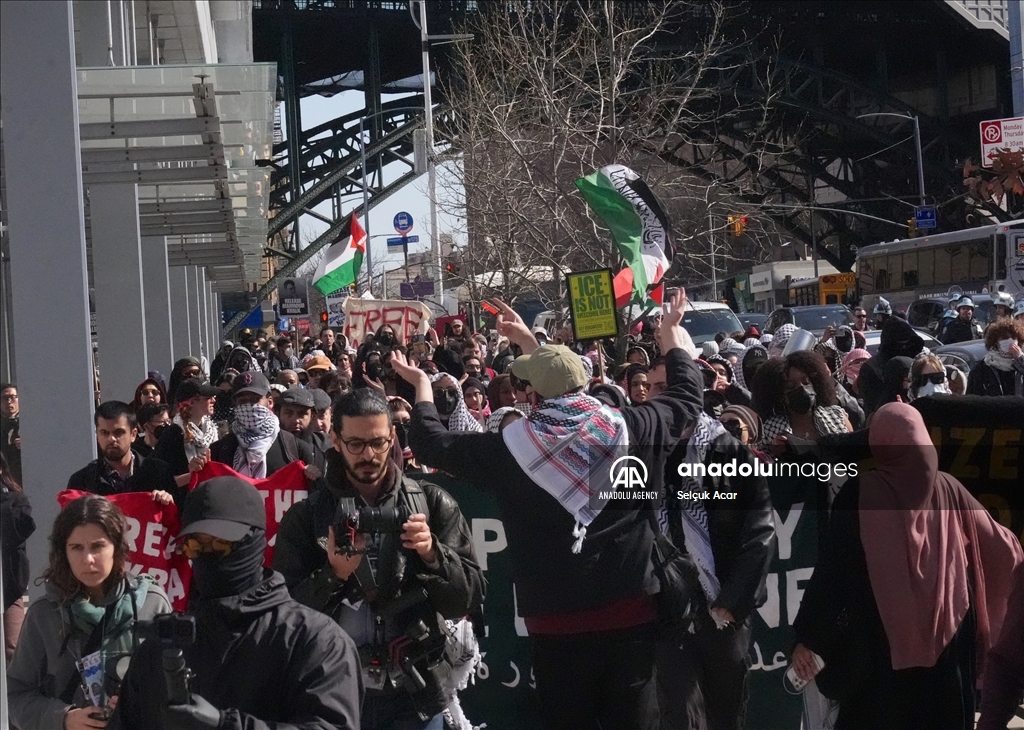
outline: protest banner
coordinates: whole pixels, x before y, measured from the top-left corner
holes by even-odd
[[[408,343],[415,334],[426,334],[432,314],[429,308],[420,302],[412,301],[363,299],[350,296],[342,305],[345,316],[344,333],[354,347],[362,343],[364,336],[368,333],[373,333],[381,326],[387,324],[393,328],[401,344]]]
[[[179,532],[180,520],[177,508],[174,504],[162,505],[154,501],[150,492],[130,492],[106,497],[124,513],[127,524],[127,540],[129,548],[125,570],[135,574],[152,576],[166,593],[175,611],[181,611],[185,609],[191,576],[191,566],[189,561],[170,547],[170,543]],[[58,503],[62,509],[70,502],[91,493],[73,490],[63,490],[57,496]]]
[[[613,296],[612,275],[609,269],[570,273],[566,275],[572,324],[576,341],[616,336],[618,332],[618,324],[615,301]]]
[[[252,484],[259,492],[264,500],[267,522],[266,538],[267,542],[264,564],[268,568],[272,561],[279,523],[285,512],[294,504],[308,497],[307,481],[304,474],[305,464],[301,461],[294,461],[265,479],[254,479],[241,475],[225,464],[209,461],[201,471],[192,473],[189,488],[190,492],[199,483],[215,477],[226,476],[233,476]]]
[[[284,317],[309,317],[308,283],[306,279],[298,278],[288,278],[278,288],[278,300],[279,316]]]

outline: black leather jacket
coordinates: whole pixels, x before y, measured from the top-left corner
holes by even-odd
[[[770,494],[767,479],[762,476],[705,476],[701,482],[701,489],[710,493],[736,493],[735,499],[710,499],[702,500],[708,515],[709,531],[716,572],[721,584],[720,594],[713,605],[727,609],[739,623],[767,600],[766,578],[775,549],[776,539]],[[666,468],[666,479],[670,527],[674,542],[682,547],[685,543],[678,513],[681,478],[678,474],[678,467],[686,455],[686,442],[682,441],[669,458]],[[704,464],[753,464],[755,458],[749,449],[729,434],[723,434],[714,441],[704,460]]]
[[[418,482],[392,471],[392,488],[386,490],[375,506],[382,507],[402,502],[418,512],[417,504],[426,503],[428,520],[438,553],[439,566],[435,568],[426,565],[415,552],[402,548],[399,535],[384,535],[380,543],[374,587],[367,584],[366,571],[358,570],[345,582],[339,581],[331,570],[321,540],[326,541],[328,528],[333,522],[339,497],[358,497],[357,491],[346,481],[343,468],[336,460],[344,458],[333,451],[327,453],[327,488],[318,490],[286,512],[280,523],[272,567],[283,574],[291,594],[301,603],[333,616],[344,599],[370,598],[372,603],[386,603],[420,585],[426,592],[431,607],[446,619],[456,619],[475,613],[483,603],[485,580],[476,558],[470,530],[454,498],[441,488],[428,482]],[[409,493],[420,495],[410,499]]]

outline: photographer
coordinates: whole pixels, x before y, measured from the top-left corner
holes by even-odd
[[[280,575],[262,566],[266,549],[266,514],[262,496],[252,485],[236,477],[218,477],[201,483],[186,497],[176,549],[194,562],[188,611],[196,619],[195,641],[182,648],[184,661],[193,678],[188,681],[189,702],[170,704],[163,642],[148,640],[140,647],[123,682],[117,709],[108,727],[153,730],[317,730],[358,728],[361,688],[356,651],[351,639],[328,619],[291,599]]]
[[[529,416],[506,426],[501,433],[471,434],[448,431],[441,423],[428,377],[395,356],[395,371],[417,387],[409,444],[421,462],[467,480],[496,497],[507,536],[518,605],[532,641],[537,692],[547,727],[562,730],[656,727],[658,721],[653,666],[658,608],[654,597],[661,589],[650,565],[654,538],[649,517],[655,500],[634,499],[614,507],[590,506],[592,476],[608,475],[621,448],[644,463],[649,474],[644,491],[661,492],[665,460],[686,428],[696,420],[702,405],[702,380],[693,363],[696,350],[681,323],[686,301],[684,290],[679,290],[661,324],[659,334],[665,355],[667,389],[641,406],[613,408],[582,392],[589,381],[580,356],[563,345],[539,346],[521,317],[500,301],[497,329],[520,345],[525,354],[511,366],[532,407]]]
[[[328,456],[327,487],[295,505],[282,517],[272,567],[282,573],[294,598],[333,617],[360,647],[367,692],[363,707],[363,728],[387,728],[400,721],[411,723],[402,727],[441,728],[439,716],[455,688],[447,686],[437,616],[457,620],[475,611],[482,602],[484,581],[474,553],[471,533],[454,499],[437,486],[408,479],[391,457],[396,435],[386,397],[376,390],[361,388],[346,395],[335,403],[331,436],[336,451]],[[409,680],[412,675],[387,661],[388,643],[408,633],[420,621],[430,631],[426,642],[439,649],[413,665],[421,681],[414,687]],[[370,512],[376,507],[377,526],[353,524]],[[385,669],[374,676],[373,666]]]

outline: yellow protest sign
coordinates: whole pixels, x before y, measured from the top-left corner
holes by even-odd
[[[606,269],[572,273],[567,275],[570,308],[575,338],[581,340],[617,336],[618,330],[611,271]]]

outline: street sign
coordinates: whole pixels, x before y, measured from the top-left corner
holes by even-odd
[[[935,206],[919,206],[915,208],[915,226],[917,230],[932,229],[937,228],[937,223],[936,210]]]
[[[991,167],[995,153],[999,150],[1024,151],[1024,117],[984,121],[979,124],[981,143],[981,158],[983,167]]]
[[[419,236],[411,236],[395,237],[387,238],[386,240],[388,247],[402,247],[409,243],[419,243]]]
[[[413,218],[408,212],[400,212],[394,216],[393,224],[395,229],[399,234],[405,235],[412,230],[414,222]]]
[[[618,332],[618,325],[612,281],[612,272],[608,269],[571,273],[566,276],[569,293],[569,303],[575,337],[579,340],[616,336]]]
[[[431,280],[424,281],[400,282],[400,297],[404,300],[409,300],[420,299],[435,295],[435,282]]]

